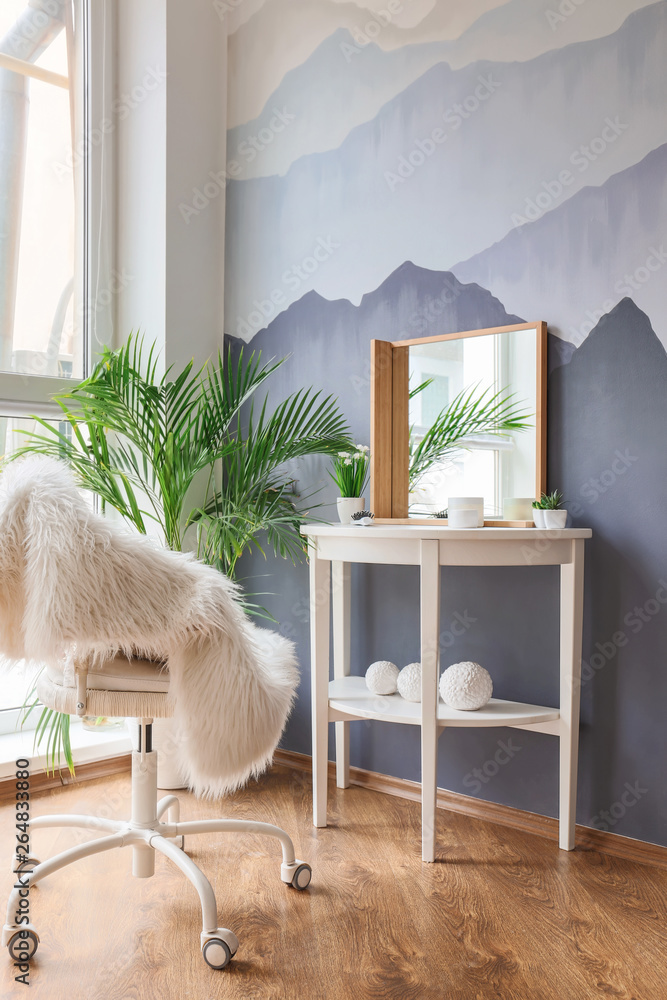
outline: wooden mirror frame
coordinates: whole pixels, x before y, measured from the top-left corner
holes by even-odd
[[[424,338],[391,342],[378,340],[371,340],[371,437],[370,446],[371,506],[376,522],[428,523],[443,524],[446,520],[435,518],[409,518],[409,347],[479,336],[534,329],[536,336],[536,471],[535,496],[539,497],[546,489],[546,436],[547,326],[545,321],[437,335]],[[490,526],[532,526],[532,522],[496,520],[483,522]]]

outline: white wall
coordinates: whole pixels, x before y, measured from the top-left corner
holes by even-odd
[[[222,347],[224,280],[224,225],[225,191],[210,175],[218,173],[225,164],[226,138],[226,30],[210,0],[169,0],[167,8],[167,169],[166,214],[166,338],[168,363],[185,361],[194,354],[202,361]],[[212,196],[206,206],[194,217],[180,207],[193,205],[195,190],[205,188]]]
[[[181,364],[193,356],[201,363],[222,346],[224,192],[187,223],[179,206],[192,203],[194,190],[207,182],[208,174],[224,165],[226,109],[226,30],[209,0],[117,0],[114,97],[116,188],[116,270],[125,280],[115,299],[115,343],[121,343],[131,331],[140,328],[149,341],[159,341],[166,364]]]

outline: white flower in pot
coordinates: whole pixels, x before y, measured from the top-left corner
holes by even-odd
[[[338,487],[337,510],[340,522],[348,525],[352,520],[352,515],[365,509],[365,499],[363,494],[368,482],[369,466],[370,459],[368,446],[359,444],[351,446],[352,450],[339,452],[334,460],[333,472],[329,474]]]

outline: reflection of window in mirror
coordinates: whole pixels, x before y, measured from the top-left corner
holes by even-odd
[[[415,410],[413,423],[414,433],[419,433],[426,429],[436,420],[442,409],[449,405],[451,400],[450,385],[450,376],[424,371],[421,377],[424,383],[428,383],[422,392],[414,398]]]
[[[485,518],[502,518],[503,499],[509,497],[531,497],[535,495],[537,342],[534,328],[410,345],[409,355],[411,451],[412,455],[444,411],[459,403],[459,420],[452,423],[451,431],[456,443],[418,475],[411,475],[409,505],[410,516],[433,516],[446,508],[449,496],[484,496]],[[493,421],[480,420],[477,429],[456,439],[457,428],[465,429],[476,422],[470,419],[472,405],[492,400],[497,394],[512,399],[529,426],[500,433],[493,428]]]

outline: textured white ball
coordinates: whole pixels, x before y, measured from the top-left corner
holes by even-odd
[[[391,695],[397,691],[397,679],[399,675],[399,669],[395,664],[389,661],[376,661],[370,665],[365,675],[366,684],[368,688],[372,693],[380,695]]]
[[[463,661],[447,668],[441,676],[439,686],[441,698],[452,709],[470,711],[477,710],[486,705],[492,695],[493,689],[492,679],[488,671],[475,662],[469,661]]]
[[[415,662],[407,665],[399,672],[397,683],[398,692],[406,701],[413,702],[421,702],[421,663]]]

